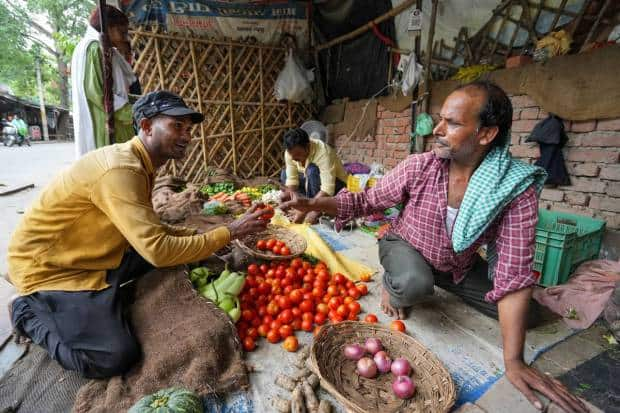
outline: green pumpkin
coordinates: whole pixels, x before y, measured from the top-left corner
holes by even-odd
[[[127,413],[203,413],[203,408],[201,399],[193,392],[182,388],[167,388],[159,391],[151,395],[144,397],[135,404]]]

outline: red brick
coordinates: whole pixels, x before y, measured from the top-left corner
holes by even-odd
[[[406,117],[400,117],[402,118],[397,118],[396,126],[409,126],[411,125],[410,118]]]
[[[605,193],[607,184],[606,182],[599,179],[585,178],[575,177],[571,177],[571,185],[567,186],[560,186],[561,189],[571,190],[581,192],[590,193],[588,192],[601,193]]]
[[[571,130],[571,121],[565,120],[563,120],[564,128],[565,132],[567,132]]]
[[[620,212],[620,199],[616,198],[601,196],[592,196],[592,197],[589,203],[589,207],[593,209],[614,212]]]
[[[609,212],[601,212],[596,214],[596,218],[602,219],[606,221],[608,229],[612,229],[616,230],[620,229],[620,214]]]
[[[587,162],[615,163],[618,162],[619,156],[618,152],[600,149],[570,149],[565,152],[565,157],[568,161]]]
[[[519,121],[514,121],[512,124],[512,131],[515,132],[531,132],[534,127],[538,122],[537,120],[517,120]]]
[[[512,133],[511,136],[511,145],[519,145],[520,143],[521,135],[517,133]]]
[[[565,145],[568,147],[577,147],[582,146],[581,140],[582,134],[580,133],[576,133],[569,132],[567,135],[568,139]]]
[[[597,124],[597,130],[612,131],[620,131],[620,118],[616,119],[599,120]]]
[[[568,203],[572,205],[583,206],[587,206],[590,198],[591,197],[587,194],[582,193],[578,192],[566,191],[565,194],[565,198]]]
[[[540,109],[538,114],[538,118],[539,120],[546,119],[549,115],[549,113],[541,109]]]
[[[538,119],[538,115],[539,109],[537,108],[529,108],[521,111],[520,118],[521,119],[527,120],[532,119]]]
[[[512,120],[515,121],[520,119],[521,110],[513,110],[513,115]]]
[[[600,174],[600,178],[605,179],[617,181],[620,181],[620,165],[608,165],[610,166],[606,166],[602,167]]]
[[[589,147],[616,147],[620,148],[620,132],[614,132],[596,131],[581,135],[581,145]]]
[[[376,149],[374,152],[374,156],[377,158],[382,159],[386,156],[386,151],[382,149]]]
[[[590,121],[572,122],[571,129],[572,132],[590,132],[595,130],[596,128],[596,122],[597,121],[594,120]]]
[[[384,127],[387,127],[398,126],[395,124],[396,120],[397,119],[389,118],[383,118],[379,123],[380,125]]]
[[[609,182],[607,188],[607,194],[611,196],[620,198],[620,182]],[[620,203],[620,199],[618,199],[617,202]]]
[[[511,99],[511,103],[512,101],[513,108],[519,108],[534,107],[539,106],[533,99],[526,95],[521,95],[519,96],[513,96]]]
[[[397,150],[393,152],[393,156],[394,158],[400,160],[398,161],[405,159],[409,154],[408,150]]]
[[[577,164],[572,164],[566,165],[570,175],[580,176],[595,177],[599,175],[600,168],[597,164],[587,163],[581,163]]]
[[[540,151],[538,145],[516,145],[510,147],[510,151],[513,156],[520,158],[538,158],[540,155]]]
[[[551,189],[545,188],[542,192],[540,197],[544,200],[555,201],[559,201],[557,202],[563,201],[564,197],[564,191],[555,189]]]

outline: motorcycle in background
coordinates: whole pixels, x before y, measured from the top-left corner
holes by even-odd
[[[22,137],[18,134],[17,128],[7,121],[3,119],[2,122],[2,141],[4,146],[12,147],[15,143],[19,146],[25,144],[31,146],[30,140],[30,136]]]

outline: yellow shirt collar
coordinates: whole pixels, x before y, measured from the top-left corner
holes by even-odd
[[[143,163],[146,170],[149,175],[153,175],[155,171],[152,161],[149,154],[140,138],[136,135],[131,141],[132,147],[136,149],[140,158]]]

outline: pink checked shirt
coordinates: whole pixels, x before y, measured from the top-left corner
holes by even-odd
[[[338,207],[337,224],[403,203],[404,209],[392,226],[392,232],[409,242],[436,269],[442,272],[452,272],[454,283],[459,283],[472,265],[478,248],[492,239],[496,238],[497,262],[494,278],[494,288],[486,294],[485,299],[494,303],[508,293],[530,286],[537,281],[532,269],[535,240],[535,230],[538,214],[538,201],[534,185],[528,188],[508,205],[475,243],[459,255],[452,250],[451,235],[447,231],[445,223],[446,219],[448,184],[448,161],[436,157],[432,151],[422,154],[409,156],[378,182],[376,186],[361,193],[342,192],[336,196]]]

